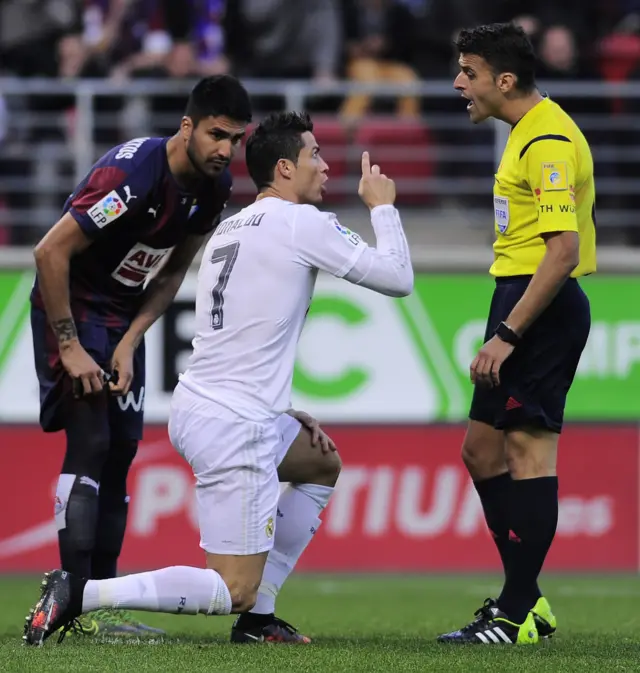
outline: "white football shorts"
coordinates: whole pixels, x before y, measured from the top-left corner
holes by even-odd
[[[172,397],[169,424],[169,434],[172,444],[191,466],[196,480],[196,502],[201,539],[200,547],[212,554],[251,555],[271,550],[273,544],[280,491],[277,468],[301,429],[300,423],[286,413],[271,421],[252,422],[240,417],[230,410],[194,394],[179,383]]]

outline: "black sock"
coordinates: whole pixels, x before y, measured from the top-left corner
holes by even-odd
[[[558,477],[542,477],[533,479],[513,480],[510,507],[510,543],[509,560],[504,588],[498,600],[499,606],[513,622],[522,624],[540,596],[537,579],[555,535],[558,519]]]
[[[65,414],[66,450],[56,494],[56,521],[58,528],[59,549],[62,569],[80,577],[91,578],[91,558],[95,543],[98,514],[98,496],[102,467],[108,454],[110,430],[108,423],[107,396],[102,396],[74,400],[68,399]]]
[[[265,614],[261,614],[249,612],[245,612],[240,614],[234,626],[241,629],[248,629],[265,626],[273,622],[274,618],[274,613]]]
[[[85,578],[77,577],[73,575],[69,575],[71,587],[70,596],[69,610],[74,616],[78,616],[82,613],[84,589],[88,580]]]
[[[512,479],[508,472],[491,478],[474,482],[483,507],[486,521],[500,555],[505,574],[507,570],[510,547],[509,540],[509,515]]]
[[[64,527],[58,531],[61,568],[79,577],[89,578],[91,574],[91,558],[94,545],[98,508],[98,499],[97,484],[77,474],[66,503],[64,515],[65,521]]]
[[[101,488],[98,504],[98,519],[95,544],[91,559],[91,578],[96,580],[113,578],[117,576],[117,562],[120,555],[125,534],[128,510],[128,499],[124,493],[113,493]]]

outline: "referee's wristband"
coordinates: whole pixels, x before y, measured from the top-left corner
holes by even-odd
[[[498,338],[507,343],[511,345],[516,346],[520,342],[521,338],[517,333],[504,322],[501,322],[496,329],[494,333]]]

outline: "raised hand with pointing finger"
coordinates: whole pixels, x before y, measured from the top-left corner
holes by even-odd
[[[362,176],[359,185],[358,193],[363,202],[371,209],[381,205],[394,205],[396,196],[396,189],[394,181],[382,174],[378,165],[371,166],[370,161],[369,153],[365,151],[362,155]]]

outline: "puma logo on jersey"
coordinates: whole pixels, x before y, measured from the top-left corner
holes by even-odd
[[[131,193],[131,189],[129,185],[125,185],[124,188],[126,199],[125,203],[129,203],[131,199],[137,199],[137,196],[136,196]]]
[[[155,208],[151,208],[151,206],[148,210],[148,213],[153,215],[153,216],[155,220],[157,218],[157,214],[161,206],[159,205]]]
[[[145,281],[150,273],[158,267],[160,263],[173,248],[155,249],[140,243],[136,243],[129,251],[122,262],[118,266],[111,274],[112,278],[129,287],[136,287],[142,285]]]

